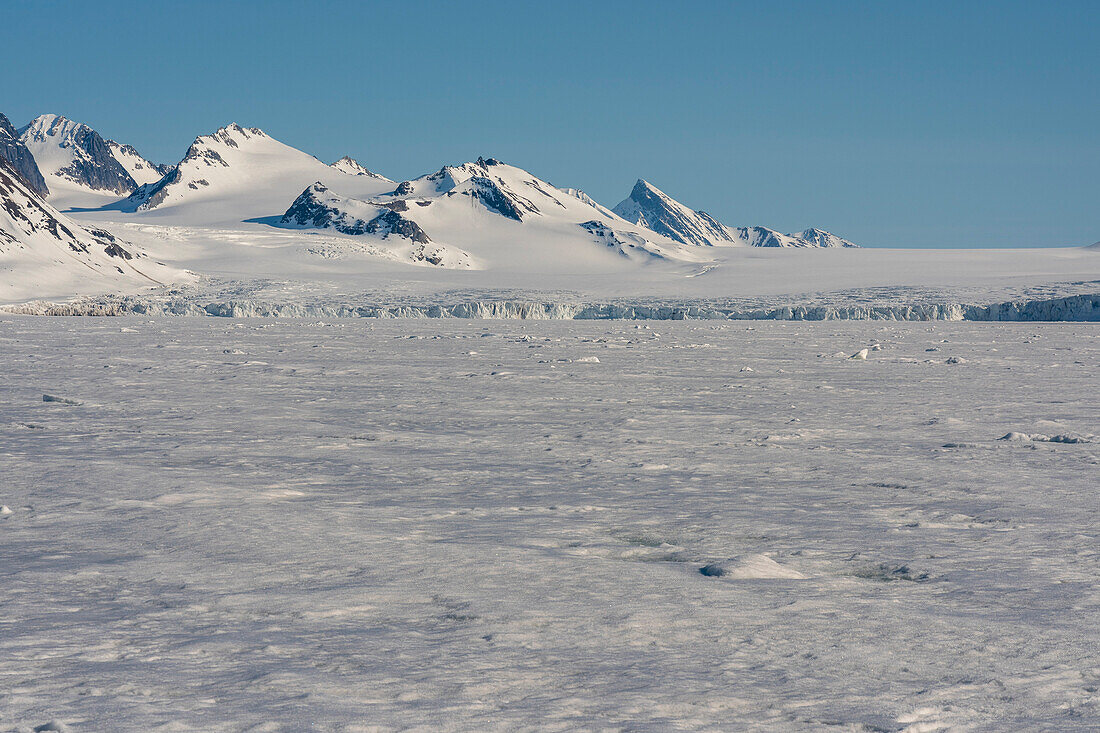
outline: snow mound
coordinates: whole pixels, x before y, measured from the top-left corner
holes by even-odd
[[[737,580],[754,579],[806,579],[805,575],[792,568],[787,567],[762,554],[753,554],[728,559],[724,561],[708,564],[700,568],[700,573],[709,577],[720,577]]]
[[[1043,434],[1031,434],[1019,432],[1010,432],[998,439],[1004,441],[1027,442],[1042,442],[1072,444],[1087,443],[1092,442],[1091,438],[1078,435],[1064,434],[1051,435]]]

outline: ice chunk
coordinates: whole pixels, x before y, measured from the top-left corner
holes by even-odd
[[[79,406],[84,404],[80,401],[62,397],[49,394],[43,394],[42,399],[43,402],[50,402],[73,406]]]

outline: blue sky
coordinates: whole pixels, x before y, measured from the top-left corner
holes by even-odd
[[[404,179],[482,155],[499,157],[560,186],[579,187],[611,206],[642,176],[678,199],[736,226],[761,224],[788,231],[816,225],[871,246],[1047,246],[1088,244],[1100,239],[1100,10],[1098,2],[592,2],[222,2],[1,2],[4,19],[0,32],[0,108],[18,127],[40,112],[54,112],[85,122],[161,163],[178,161],[194,137],[232,121],[254,126],[327,161],[349,154],[394,179]]]

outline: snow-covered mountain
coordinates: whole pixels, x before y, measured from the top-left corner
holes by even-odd
[[[22,177],[6,159],[0,157],[0,300],[9,300],[25,294],[34,297],[108,290],[132,290],[187,278],[185,273],[153,261],[106,230],[79,225],[58,211],[30,188]]]
[[[859,245],[826,231],[816,228],[809,228],[798,234],[797,238],[809,243],[813,246],[829,248],[858,248]]]
[[[33,155],[51,190],[78,188],[88,191],[124,195],[133,191],[138,184],[125,165],[116,158],[111,146],[91,127],[57,115],[47,114],[37,117],[19,131],[21,139]]]
[[[112,155],[122,166],[136,183],[138,185],[156,182],[168,171],[168,166],[154,164],[142,157],[134,147],[109,139],[105,141]]]
[[[645,180],[639,179],[628,197],[613,208],[614,213],[626,220],[652,230],[679,242],[702,246],[711,246],[721,244],[733,244],[734,240],[727,232],[723,225],[704,212],[693,210],[672,198]]]
[[[14,127],[5,115],[0,114],[0,157],[5,158],[33,191],[41,196],[46,196],[50,193],[48,187],[32,154],[20,138]]]
[[[305,190],[280,219],[283,226],[302,228],[328,228],[347,235],[370,235],[386,244],[384,251],[397,259],[419,264],[458,268],[471,267],[471,260],[466,252],[435,244],[415,222],[401,215],[408,208],[404,201],[399,201],[374,204],[341,196],[332,192],[318,181]]]
[[[814,235],[815,239],[806,239],[800,234],[785,234],[766,227],[726,227],[726,231],[734,242],[742,247],[784,247],[808,249],[815,248],[857,247],[859,246],[820,229],[807,229],[806,232],[821,232],[820,236]]]
[[[677,201],[646,181],[639,178],[629,197],[614,207],[614,213],[626,220],[645,227],[681,243],[704,246],[802,247],[857,247],[853,243],[820,229],[812,228],[797,234],[786,235],[765,227],[728,227],[705,212],[694,210]]]
[[[304,188],[317,180],[329,186],[339,181],[339,191],[357,195],[374,195],[392,189],[392,182],[386,179],[348,173],[328,165],[310,155],[278,141],[257,128],[246,128],[234,123],[207,135],[197,137],[183,159],[158,181],[141,186],[116,206],[124,211],[156,213],[159,218],[191,224],[224,224],[265,217],[278,217]]]
[[[621,258],[642,262],[657,260],[700,262],[708,257],[697,248],[688,247],[620,218],[577,192],[565,192],[521,169],[490,158],[481,158],[458,166],[447,166],[434,173],[399,183],[392,191],[366,198],[346,195],[314,184],[299,197],[283,217],[283,224],[333,229],[340,232],[379,239],[406,238],[414,242],[425,241],[468,253],[478,261],[497,264],[546,262],[558,269],[575,270]]]
[[[348,156],[344,157],[330,164],[332,168],[351,175],[367,176],[375,179],[392,183],[393,181],[381,175],[371,171],[356,160]]]

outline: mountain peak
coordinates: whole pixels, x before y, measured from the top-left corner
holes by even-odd
[[[77,184],[80,188],[119,194],[129,194],[139,185],[124,165],[115,156],[105,140],[92,127],[56,114],[42,114],[19,130],[20,139],[33,156],[45,176]]]
[[[330,167],[334,169],[350,175],[363,176],[367,176],[378,180],[389,181],[387,178],[370,170],[355,159],[349,156],[345,156],[330,164]]]
[[[845,248],[858,247],[853,243],[818,228],[810,228],[798,234],[786,235],[765,227],[728,227],[704,211],[694,210],[675,200],[644,179],[639,178],[629,197],[618,204],[613,210],[616,215],[630,222],[644,227],[684,244],[708,246],[799,247]]]
[[[43,114],[36,117],[19,131],[20,136],[26,142],[28,137],[34,142],[42,142],[50,138],[58,138],[60,146],[72,145],[75,137],[92,129],[85,124],[71,120],[61,115],[49,114]]]
[[[615,214],[630,222],[647,228],[681,243],[702,246],[711,246],[719,244],[728,244],[732,241],[724,226],[705,213],[693,210],[673,199],[644,179],[638,179],[628,198],[618,204],[613,210]]]
[[[796,235],[789,235],[795,238],[800,239],[815,247],[836,248],[858,248],[859,245],[819,228],[812,227],[802,231]]]

